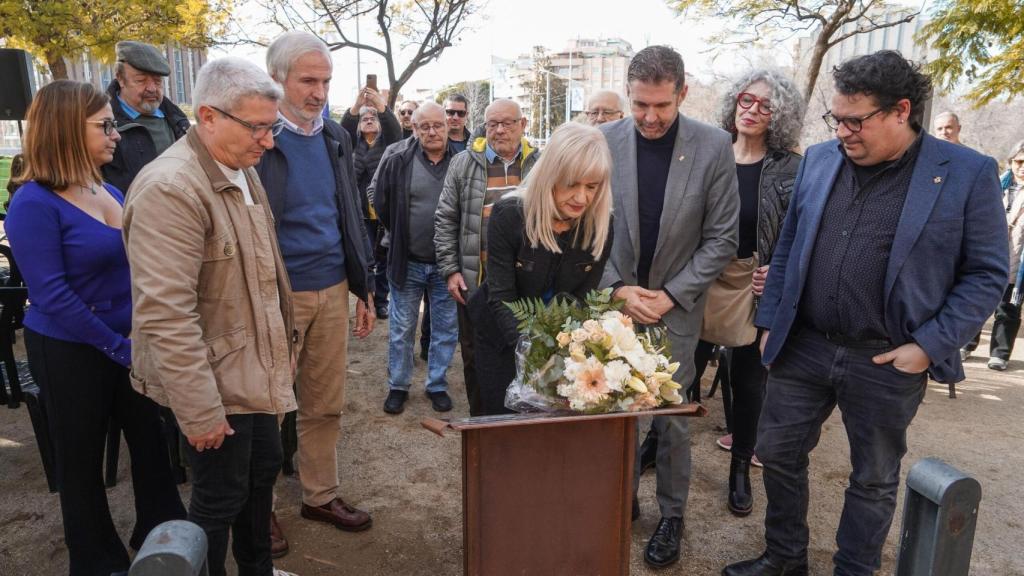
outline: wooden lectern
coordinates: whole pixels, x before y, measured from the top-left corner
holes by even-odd
[[[462,433],[463,476],[464,575],[473,576],[628,575],[629,569],[633,472],[636,440],[636,417],[652,415],[704,416],[707,410],[698,403],[644,412],[581,416],[558,414],[522,414],[469,418],[448,423],[428,418],[422,425],[441,435],[447,427]]]

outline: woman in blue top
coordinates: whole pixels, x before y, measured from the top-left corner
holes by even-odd
[[[128,264],[121,235],[123,193],[102,181],[100,167],[111,161],[119,137],[107,96],[89,84],[61,80],[45,86],[36,95],[30,108],[24,150],[26,165],[21,186],[12,201],[5,224],[12,250],[28,288],[30,305],[24,318],[26,347],[31,373],[41,390],[55,452],[57,479],[71,575],[104,576],[129,569],[129,558],[111,519],[101,472],[108,421],[113,417],[123,430],[130,451],[136,522],[129,544],[137,550],[150,530],[163,521],[187,517],[170,472],[168,452],[162,436],[156,404],[132,390],[127,373],[131,362],[131,300]]]

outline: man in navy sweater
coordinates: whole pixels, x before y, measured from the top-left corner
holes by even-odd
[[[284,89],[279,115],[286,126],[257,167],[274,215],[277,235],[294,294],[297,370],[296,376],[298,461],[302,490],[301,516],[349,531],[366,530],[373,523],[368,513],[353,507],[340,498],[336,450],[340,428],[346,372],[350,291],[357,296],[354,334],[362,339],[373,329],[371,253],[364,228],[353,171],[350,139],[337,124],[322,117],[333,68],[326,44],[308,32],[292,31],[279,36],[267,50],[268,72]],[[274,553],[279,556],[287,552],[287,542],[274,520]]]

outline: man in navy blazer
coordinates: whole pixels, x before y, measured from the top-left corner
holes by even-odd
[[[921,132],[922,109],[932,89],[929,79],[897,52],[883,51],[852,59],[832,71],[837,91],[824,118],[838,139],[809,147],[801,166],[755,322],[765,332],[761,342],[763,361],[770,366],[756,452],[764,467],[764,482],[768,500],[765,521],[766,552],[760,557],[725,567],[723,576],[807,575],[808,454],[819,440],[821,426],[838,404],[849,439],[852,469],[836,540],[838,549],[834,557],[835,575],[871,575],[878,569],[895,508],[901,460],[906,451],[906,431],[924,395],[928,375],[940,382],[955,382],[965,378],[958,350],[973,336],[998,304],[1008,273],[1008,245],[1005,227],[991,225],[1002,217],[995,161],[965,147],[944,142]]]

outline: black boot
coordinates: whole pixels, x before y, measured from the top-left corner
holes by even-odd
[[[743,561],[730,565],[723,569],[722,576],[808,576],[808,567],[806,561],[798,562],[787,562],[773,557],[767,551],[756,559]]]
[[[683,529],[682,518],[668,518],[662,517],[656,529],[650,539],[645,550],[644,558],[647,564],[657,568],[664,568],[679,561]]]
[[[655,467],[658,444],[658,438],[657,433],[652,426],[648,431],[640,447],[640,459],[639,463],[641,475],[650,469]]]
[[[731,460],[729,479],[728,509],[735,515],[742,517],[749,515],[752,511],[753,501],[751,490],[749,473],[750,461],[733,456]]]

